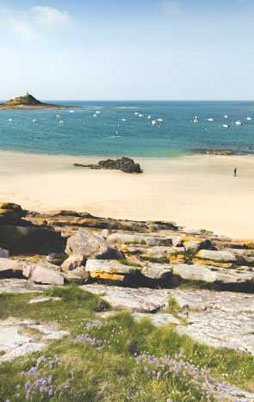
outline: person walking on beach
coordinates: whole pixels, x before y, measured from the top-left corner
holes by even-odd
[[[234,177],[237,177],[237,168],[235,166],[234,173]]]

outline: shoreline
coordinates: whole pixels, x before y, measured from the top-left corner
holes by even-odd
[[[159,220],[172,221],[188,229],[203,229],[210,230],[219,235],[225,235],[236,238],[254,238],[254,230],[252,222],[254,218],[253,204],[254,200],[254,159],[252,155],[238,156],[197,155],[168,157],[149,157],[133,158],[144,168],[144,173],[139,175],[122,173],[118,171],[104,170],[99,171],[74,167],[72,163],[81,162],[96,162],[104,157],[98,156],[76,156],[37,154],[4,151],[0,151],[0,199],[4,199],[21,204],[24,208],[41,212],[63,209],[81,212],[88,212],[97,216],[139,220]],[[238,167],[239,177],[233,178],[233,168]]]
[[[81,105],[54,105],[52,104],[36,106],[28,105],[16,105],[16,106],[0,104],[0,111],[3,110],[46,110],[65,109],[79,109],[84,107]]]

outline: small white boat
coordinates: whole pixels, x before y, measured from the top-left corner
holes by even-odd
[[[252,118],[251,117],[247,117],[246,120],[248,121],[252,121]]]
[[[145,116],[142,114],[137,115],[140,117],[141,117]]]
[[[152,122],[152,125],[155,125],[159,123],[155,120],[152,120],[151,124]]]
[[[194,125],[195,124],[198,124],[199,122],[199,117],[197,116],[195,116],[193,120]]]
[[[150,119],[151,119],[152,116],[150,115],[149,114],[147,118]]]
[[[56,115],[56,118],[60,119],[60,115]]]
[[[11,122],[14,120],[11,118],[9,118],[8,121]]]
[[[59,120],[59,124],[64,124],[64,121],[63,120]]]
[[[222,127],[225,128],[229,128],[229,125],[227,124],[223,124]]]
[[[224,118],[227,119],[228,119],[228,115],[224,115]]]
[[[242,122],[239,120],[235,122],[235,125],[239,126],[242,125]]]
[[[121,121],[126,122],[126,119],[124,118],[121,119],[123,120]]]
[[[93,117],[97,117],[97,114],[94,114]]]
[[[69,113],[74,113],[74,110],[70,110]]]
[[[100,111],[96,111],[96,114],[100,114],[101,112]]]
[[[214,118],[208,118],[207,121],[210,122],[214,122]]]
[[[37,122],[37,119],[33,119],[32,122],[35,123]]]
[[[159,122],[163,122],[163,119],[162,118],[158,118],[157,121]]]
[[[134,112],[134,116],[135,114],[136,116],[140,114],[138,112]]]

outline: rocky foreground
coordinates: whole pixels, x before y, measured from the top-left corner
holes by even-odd
[[[23,211],[17,204],[2,203],[0,209],[0,291],[8,290],[15,278],[26,288],[33,284],[62,286],[73,281],[79,283],[92,292],[102,294],[118,307],[126,307],[140,313],[158,313],[167,308],[169,296],[175,297],[177,301],[185,310],[191,323],[187,332],[202,341],[218,346],[223,345],[254,353],[253,323],[251,318],[254,308],[254,262],[254,240],[233,240],[226,237],[220,237],[204,231],[187,231],[170,222],[137,222],[94,217],[87,213],[78,213],[71,211],[60,211],[53,214],[43,214]],[[210,336],[203,335],[210,330]],[[195,286],[196,290],[189,290]]]
[[[41,214],[37,212],[25,211],[17,204],[2,202],[0,208],[0,293],[19,294],[40,293],[55,286],[64,288],[66,284],[75,282],[83,290],[101,297],[111,306],[111,310],[99,313],[100,319],[109,316],[116,310],[128,309],[136,321],[148,316],[155,326],[173,325],[179,335],[189,335],[194,341],[217,348],[225,348],[254,355],[254,240],[235,240],[202,230],[196,231],[188,231],[170,222],[141,222],[94,217],[87,213],[79,213],[71,211],[59,211],[53,214]],[[12,321],[0,321],[0,361],[5,361],[17,356],[17,328],[27,325],[31,328],[36,328],[36,322]],[[230,393],[227,400],[254,400],[254,396],[238,390]],[[27,347],[19,343],[20,355],[41,349],[41,343],[35,343],[34,350],[26,336],[24,343]],[[60,329],[49,327],[38,329],[46,336],[63,336]],[[45,303],[53,299],[38,298],[31,302]],[[4,340],[9,332],[8,346]],[[10,342],[13,335],[15,342]]]

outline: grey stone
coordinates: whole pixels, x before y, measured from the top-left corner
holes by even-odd
[[[79,267],[83,265],[84,260],[83,256],[77,255],[72,255],[63,262],[61,266],[61,270],[65,272],[71,271],[74,270]]]
[[[83,285],[80,289],[99,295],[109,303],[116,309],[126,308],[137,312],[154,313],[160,310],[161,308],[168,307],[169,294],[167,290],[161,290],[145,288],[137,288],[139,289],[131,288],[114,286],[100,285]]]
[[[92,259],[88,259],[86,263],[85,270],[88,272],[98,272],[102,273],[103,272],[111,274],[128,274],[136,272],[138,270],[137,267],[129,265],[125,265],[116,260],[114,261],[100,260]]]
[[[5,293],[15,293],[13,294],[29,293],[33,292],[34,293],[38,293],[43,292],[51,288],[51,286],[47,285],[38,285],[34,283],[32,283],[26,279],[9,278],[7,279],[0,279],[0,294]]]
[[[215,282],[217,278],[217,274],[207,267],[196,265],[192,265],[180,264],[182,265],[177,265],[173,266],[173,274],[176,275],[180,276],[181,278],[185,280],[196,281],[203,281],[209,283],[213,283]]]
[[[14,260],[6,258],[0,258],[0,274],[1,272],[12,271],[13,273],[18,272],[22,272],[23,266],[21,262]]]
[[[63,285],[64,283],[64,277],[59,271],[59,267],[49,263],[37,263],[39,264],[28,265],[24,267],[23,271],[23,275],[33,282],[38,283],[56,285]]]
[[[164,264],[153,263],[149,263],[147,266],[142,269],[142,271],[141,271],[144,276],[150,278],[150,279],[154,279],[156,280],[161,279],[166,275],[172,273],[172,266]]]
[[[205,290],[201,291],[180,291],[176,290],[173,294],[179,306],[188,310],[188,325],[181,325],[177,327],[177,331],[181,334],[186,334],[199,342],[216,347],[224,347],[245,352],[254,355],[254,324],[253,320],[254,304],[254,295],[246,295],[230,292],[210,292]]]
[[[70,256],[74,255],[77,256],[81,256],[85,259],[91,258],[104,259],[118,259],[123,258],[123,254],[116,249],[111,247],[106,241],[97,235],[87,231],[82,231],[80,230],[68,239],[66,249],[66,253]]]
[[[172,238],[162,237],[150,236],[146,236],[137,234],[137,235],[118,233],[114,233],[108,236],[108,242],[112,244],[137,244],[151,246],[172,246]]]
[[[236,262],[237,260],[236,255],[233,253],[229,251],[219,250],[220,251],[212,250],[201,250],[197,253],[196,257],[197,257],[201,259],[210,260],[218,262],[227,263]]]
[[[63,273],[64,277],[67,281],[82,281],[90,276],[88,274],[86,271],[84,266],[80,266],[73,270]]]
[[[12,360],[18,357],[31,353],[37,352],[46,347],[46,341],[53,339],[61,339],[69,333],[66,331],[59,330],[56,325],[43,324],[39,324],[31,320],[20,320],[16,318],[8,318],[8,319],[0,321],[0,363]],[[38,334],[39,332],[39,340],[32,335],[27,335],[27,333],[21,333],[28,329],[35,329]]]
[[[7,293],[20,294],[33,292],[34,293],[38,293],[42,292],[51,288],[52,287],[48,285],[44,285],[36,284],[32,283],[26,279],[9,278],[7,279],[0,279],[0,294]]]

